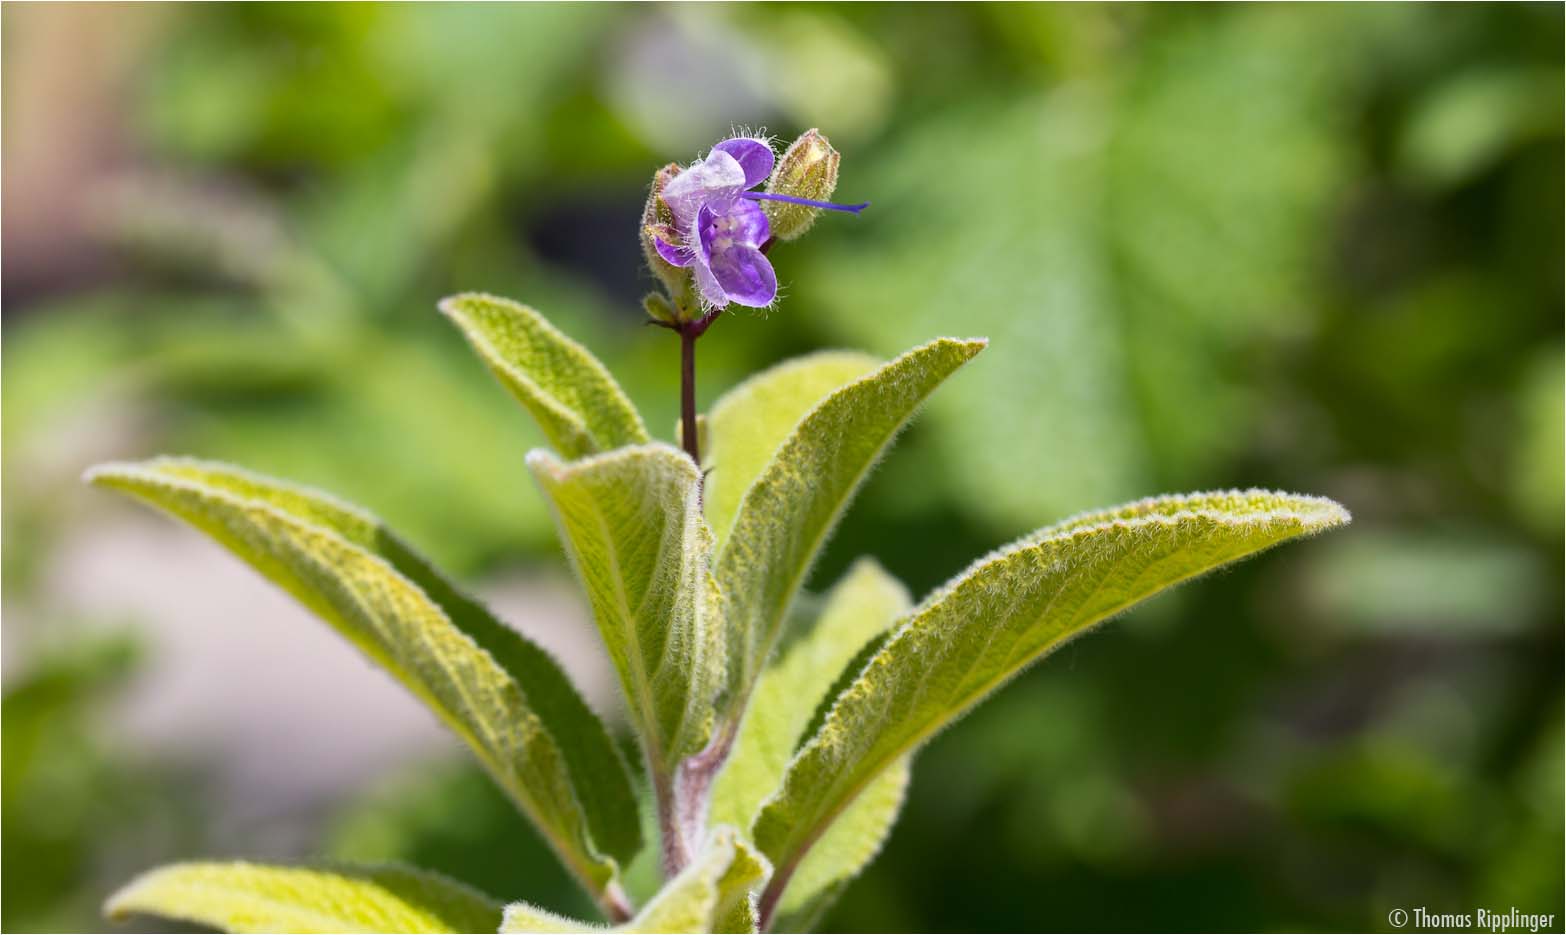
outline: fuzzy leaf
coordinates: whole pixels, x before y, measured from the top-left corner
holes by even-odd
[[[680,760],[700,750],[711,732],[714,700],[721,686],[724,641],[722,600],[709,571],[712,535],[701,513],[698,469],[685,453],[662,443],[629,447],[567,464],[542,449],[529,453],[528,464],[550,503],[574,568],[590,600],[601,636],[619,675],[633,719],[644,742],[655,778],[665,776]]]
[[[822,398],[850,381],[858,379],[880,364],[875,358],[858,352],[826,351],[792,359],[760,373],[737,385],[717,401],[706,421],[708,438],[703,439],[702,450],[707,453],[704,466],[709,469],[706,479],[705,510],[720,549],[729,534],[742,497],[798,423]]]
[[[550,656],[463,595],[373,516],[314,491],[283,484],[226,465],[182,459],[160,459],[139,464],[105,464],[88,473],[93,483],[131,493],[201,529],[306,605],[400,680],[472,746],[487,770],[539,827],[569,867],[598,894],[640,848],[636,802],[626,768],[604,728]]]
[[[743,495],[732,528],[718,559],[717,577],[729,600],[730,630],[738,637],[730,650],[730,677],[739,701],[752,686],[775,641],[781,624],[817,553],[864,478],[895,435],[937,385],[986,346],[986,341],[941,338],[915,349],[829,395],[803,417]]]
[[[734,748],[713,789],[711,821],[749,827],[763,799],[777,788],[818,707],[826,702],[835,679],[860,649],[910,609],[912,603],[905,588],[870,558],[860,559],[824,598],[819,615],[784,637],[775,657],[759,680]]]
[[[712,821],[747,827],[753,822],[762,800],[777,788],[816,711],[829,700],[836,675],[869,643],[909,610],[912,604],[905,588],[871,559],[860,559],[826,596],[819,616],[797,635],[786,635],[773,661],[760,678],[732,754],[713,789]],[[909,773],[906,761],[883,773],[828,829],[797,870],[779,908],[786,916],[812,904],[820,910],[837,885],[855,876],[876,855],[900,809]]]
[[[737,835],[733,827],[723,826],[715,828],[703,850],[685,870],[668,882],[634,918],[622,925],[605,929],[559,916],[521,902],[506,906],[500,933],[577,933],[601,931],[620,933],[653,933],[752,932],[756,931],[756,890],[770,875],[770,865]]]
[[[614,929],[559,915],[524,902],[514,902],[505,907],[502,921],[498,931],[502,933],[530,933],[534,935],[580,935],[584,933],[616,931]]]
[[[766,898],[770,906],[796,866],[833,819],[883,772],[1027,665],[1098,622],[1167,587],[1286,540],[1340,525],[1350,518],[1340,506],[1326,499],[1252,491],[1154,498],[1109,511],[1081,516],[1042,530],[979,561],[927,599],[888,639],[835,701],[823,724],[792,761],[780,791],[765,804],[754,828],[756,843],[779,869]]]
[[[438,307],[461,331],[506,389],[533,414],[552,446],[568,460],[627,445],[644,443],[650,440],[640,416],[606,368],[590,352],[555,328],[533,309],[510,300],[488,295],[468,293],[444,299]]]
[[[834,818],[801,860],[786,884],[778,908],[778,921],[771,927],[777,931],[810,931],[836,900],[844,888],[870,864],[882,849],[900,813],[910,781],[912,753],[899,759],[869,782],[865,789]]]
[[[501,918],[501,906],[471,888],[438,874],[393,866],[273,866],[233,862],[174,864],[145,873],[110,897],[105,906],[106,915],[117,920],[131,914],[149,914],[235,933],[328,933],[351,932],[461,933],[494,931]]]

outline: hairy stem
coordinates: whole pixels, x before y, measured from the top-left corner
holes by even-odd
[[[695,343],[699,333],[683,327],[680,331],[681,347],[681,398],[682,446],[699,468],[701,463],[697,427],[695,384]]]
[[[721,728],[705,749],[676,766],[671,774],[654,767],[652,779],[659,821],[663,871],[666,879],[671,879],[688,865],[704,838],[712,783],[728,756],[734,740],[734,725]],[[721,314],[722,308],[710,310],[700,318],[675,323],[653,320],[649,322],[675,331],[681,339],[681,446],[697,465],[701,465],[695,390],[695,343]]]
[[[712,786],[732,750],[737,731],[732,725],[721,728],[702,751],[686,759],[676,768],[672,785],[667,788],[668,803],[664,803],[661,792],[659,806],[666,880],[671,878],[686,866],[705,841]]]
[[[676,792],[677,779],[673,781],[667,776],[653,776],[654,793],[659,822],[662,868],[665,880],[673,879],[691,860],[692,855],[681,821],[681,810]]]

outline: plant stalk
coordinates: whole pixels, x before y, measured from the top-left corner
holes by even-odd
[[[680,329],[681,349],[681,414],[683,447],[699,468],[701,463],[697,422],[695,384],[695,343],[700,334],[693,329],[686,327]]]

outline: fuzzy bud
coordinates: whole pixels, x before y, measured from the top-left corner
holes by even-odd
[[[840,155],[817,129],[811,129],[794,141],[783,154],[767,186],[766,193],[826,202],[830,200],[837,183]],[[807,231],[821,212],[819,208],[768,200],[762,204],[769,220],[773,237],[785,241],[793,240]]]
[[[650,293],[643,297],[643,308],[651,321],[666,324],[676,323],[679,318],[673,307],[661,293]]]
[[[678,297],[688,293],[691,279],[691,270],[674,266],[659,255],[654,243],[654,233],[672,231],[675,218],[662,196],[665,185],[682,171],[678,164],[670,163],[655,173],[644,209],[640,234],[641,242],[648,267],[664,286],[669,296]]]

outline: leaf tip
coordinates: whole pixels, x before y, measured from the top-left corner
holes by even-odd
[[[141,873],[117,889],[104,900],[100,911],[106,919],[118,921],[135,914],[149,911],[141,898],[147,889],[155,883],[165,871],[165,867],[158,867]]]
[[[438,312],[453,320],[463,313],[462,306],[470,302],[487,300],[494,298],[484,293],[468,291],[448,296],[439,300],[436,304]]]
[[[546,474],[550,477],[558,479],[568,465],[551,450],[543,447],[537,447],[528,451],[525,456],[524,463],[535,475]]]

